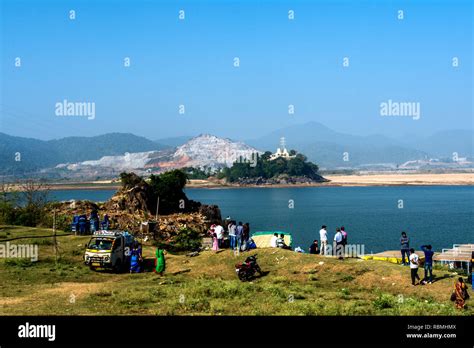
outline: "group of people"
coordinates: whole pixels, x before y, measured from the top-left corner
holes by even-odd
[[[411,280],[412,286],[431,284],[433,283],[433,260],[434,252],[431,245],[423,245],[419,248],[423,251],[425,257],[423,265],[424,271],[424,279],[420,281],[420,277],[418,274],[418,270],[421,263],[419,255],[415,252],[414,248],[410,248],[410,241],[405,231],[401,233],[400,241],[402,261],[402,265],[410,266]],[[465,307],[465,301],[470,297],[467,291],[467,287],[462,277],[459,277],[454,285],[454,289],[451,296],[451,300],[455,302],[456,308],[461,309]]]
[[[274,233],[274,234],[271,238],[270,242],[270,246],[274,248],[278,248],[287,249],[291,250],[291,247],[285,243],[284,237],[285,237],[283,233],[282,232],[279,236],[278,233]]]
[[[139,273],[143,271],[143,266],[144,260],[142,254],[142,248],[141,244],[135,241],[130,249],[130,273]],[[155,263],[154,272],[162,276],[166,268],[165,255],[164,249],[158,247],[155,252]]]
[[[81,235],[92,233],[99,230],[100,226],[102,230],[108,230],[110,225],[109,217],[105,213],[101,222],[97,211],[93,210],[90,215],[88,220],[86,213],[80,215],[76,213],[74,214],[73,219],[71,226],[72,232],[78,233]]]
[[[250,227],[248,221],[247,223],[237,222],[228,218],[226,218],[224,226],[217,224],[212,224],[208,232],[208,233],[212,240],[212,250],[217,251],[224,248],[229,247],[231,251],[240,250],[238,251],[243,251],[256,248],[254,241],[250,237]],[[227,246],[225,236],[227,232],[229,244]]]
[[[414,286],[418,284],[424,285],[427,284],[432,284],[433,280],[433,258],[434,252],[431,245],[422,245],[421,249],[424,253],[425,258],[423,268],[424,266],[424,279],[420,280],[418,273],[419,266],[421,265],[420,259],[418,254],[416,254],[415,250],[409,246],[410,242],[406,232],[402,231],[400,239],[402,261],[402,265],[409,265],[411,272],[411,277],[412,285]],[[415,281],[418,280],[418,283]]]
[[[309,249],[310,254],[314,254],[327,255],[331,254],[337,256],[341,259],[344,257],[345,251],[345,247],[347,244],[348,239],[348,235],[346,231],[344,226],[335,228],[336,230],[333,241],[332,253],[329,252],[328,243],[328,234],[326,225],[322,225],[322,226],[319,232],[320,238],[320,245],[318,245],[318,241],[314,240]]]

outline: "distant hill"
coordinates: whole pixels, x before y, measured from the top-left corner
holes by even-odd
[[[141,168],[146,171],[162,171],[168,168],[195,167],[218,168],[229,165],[241,154],[245,157],[256,151],[275,151],[280,144],[280,138],[284,136],[288,150],[293,149],[303,154],[322,169],[349,168],[394,168],[408,161],[426,160],[432,158],[451,158],[455,151],[459,157],[466,157],[472,161],[473,153],[473,130],[452,130],[440,132],[428,137],[410,136],[392,138],[382,135],[358,136],[335,131],[317,122],[310,122],[276,130],[256,139],[240,142],[205,134],[192,138],[188,136],[166,138],[155,141],[128,133],[112,133],[91,137],[69,137],[48,141],[12,136],[0,132],[0,175],[12,175],[16,177],[42,172],[63,177],[69,177],[73,168],[78,179],[83,175],[98,177],[114,175],[119,170]],[[15,161],[16,152],[20,154],[21,160]],[[54,168],[60,164],[61,171],[48,169]]]
[[[474,131],[470,130],[448,130],[438,132],[430,136],[425,137],[413,136],[408,135],[399,139],[407,145],[429,153],[437,157],[451,158],[455,151],[459,157],[474,157]]]
[[[273,151],[279,146],[280,137],[284,137],[288,149],[294,149],[306,155],[310,161],[317,163],[322,168],[349,167],[356,167],[371,164],[400,164],[406,161],[426,158],[431,155],[425,150],[419,149],[408,143],[381,135],[359,136],[337,132],[317,122],[310,122],[304,124],[291,126],[274,131],[257,139],[248,140],[247,143],[258,148]],[[348,161],[343,160],[346,152],[348,156]]]
[[[111,156],[129,153],[161,150],[168,147],[145,138],[128,133],[112,133],[91,137],[70,137],[54,140],[45,141],[27,138],[11,136],[0,132],[0,174],[22,174],[54,166],[61,163],[72,163],[81,162],[87,160],[97,160],[104,156]],[[21,156],[21,161],[15,161],[15,155],[18,152]]]
[[[172,169],[193,167],[212,171],[222,167],[229,166],[241,156],[249,159],[257,150],[243,143],[207,134],[203,134],[193,138],[175,149],[171,148],[160,150],[121,153],[117,155],[107,155],[95,160],[89,160],[72,163],[71,162],[63,163],[46,171],[49,177],[61,178],[90,179],[108,178],[115,177],[123,171],[133,171],[141,175],[149,173],[158,173]]]

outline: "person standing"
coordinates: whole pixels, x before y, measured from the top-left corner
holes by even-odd
[[[132,247],[130,258],[130,273],[137,273],[141,272],[141,267],[143,259],[142,258],[142,250],[138,242],[135,242],[133,246]]]
[[[216,234],[217,241],[219,249],[222,248],[223,248],[224,232],[224,228],[219,224],[217,225],[216,225],[214,229],[214,233]]]
[[[411,274],[412,286],[417,285],[415,284],[415,280],[416,278],[419,282],[420,280],[420,278],[418,274],[419,260],[419,258],[414,249],[412,249],[414,248],[410,249],[410,254],[409,258]]]
[[[156,257],[155,263],[156,267],[155,268],[155,272],[159,274],[161,276],[163,276],[163,272],[165,271],[166,266],[165,261],[164,250],[160,248],[157,248],[155,255]]]
[[[110,221],[109,223],[109,218],[108,214],[104,214],[103,220],[101,224],[102,224],[102,228],[103,230],[107,230],[109,229]]]
[[[348,239],[348,235],[346,231],[344,226],[341,227],[342,241],[342,252],[344,256],[345,254],[345,250],[347,243]]]
[[[249,224],[248,222],[243,225],[243,239],[246,244],[248,244],[250,236],[250,229]]]
[[[236,228],[236,240],[237,248],[240,252],[241,248],[243,235],[243,227],[242,222],[239,222],[237,227]]]
[[[327,255],[327,234],[326,225],[323,225],[320,230],[319,232],[320,236],[320,241],[321,255]]]
[[[80,235],[85,235],[86,233],[86,229],[87,219],[85,214],[81,214],[79,218],[79,223]]]
[[[432,269],[433,263],[433,257],[434,253],[432,250],[432,246],[430,245],[423,245],[422,244],[421,249],[424,253],[425,257],[424,268],[424,276],[423,283],[425,283],[432,284],[433,278],[433,273]],[[429,278],[428,276],[429,273]]]
[[[410,264],[409,260],[410,252],[409,243],[409,239],[407,236],[406,232],[402,231],[400,241],[401,249],[402,261],[402,265],[406,265]],[[405,262],[405,254],[407,258],[407,262]]]
[[[72,225],[73,227],[73,233],[74,231],[76,236],[79,231],[79,215],[75,212],[73,219]]]
[[[232,252],[235,248],[236,244],[236,228],[235,221],[230,221],[228,225],[228,229],[230,242],[230,248]]]
[[[343,258],[343,251],[342,253],[343,246],[342,244],[343,236],[339,227],[336,230],[336,233],[334,237],[334,255],[341,259]]]

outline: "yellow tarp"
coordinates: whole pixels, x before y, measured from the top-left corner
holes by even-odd
[[[270,242],[273,235],[253,235],[252,238],[257,246],[257,248],[270,248],[271,246]],[[290,235],[286,235],[285,234],[284,239],[286,245],[290,245],[291,241]]]
[[[371,260],[384,261],[393,263],[397,264],[401,264],[402,262],[401,252],[399,251],[395,251],[391,250],[375,254],[371,254],[362,256],[361,258],[365,260]],[[424,261],[424,253],[421,251],[416,251],[416,253],[419,257],[420,261]]]

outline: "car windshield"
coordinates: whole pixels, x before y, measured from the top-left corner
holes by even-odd
[[[113,241],[112,239],[100,238],[92,238],[89,243],[88,248],[88,249],[105,250],[110,250],[112,247]]]

